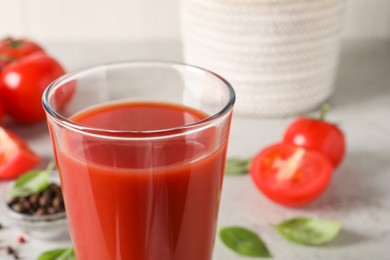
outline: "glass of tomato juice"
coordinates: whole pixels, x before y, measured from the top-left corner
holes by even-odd
[[[66,75],[53,82],[44,93],[43,102],[55,155],[60,174],[69,224],[77,258],[83,260],[210,260],[212,255],[232,111],[235,99],[234,91],[228,82],[216,74],[201,68],[183,64],[164,62],[129,62],[99,66]]]

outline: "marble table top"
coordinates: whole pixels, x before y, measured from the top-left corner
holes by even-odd
[[[260,234],[270,249],[275,259],[291,260],[296,259],[304,260],[337,259],[341,260],[354,259],[370,259],[381,260],[389,259],[390,251],[390,42],[386,41],[369,42],[348,42],[343,45],[335,92],[329,101],[332,108],[328,118],[338,124],[346,134],[348,147],[347,155],[341,166],[335,171],[333,179],[327,191],[315,202],[303,208],[294,209],[282,207],[269,201],[256,189],[248,175],[225,177],[220,210],[219,226],[238,225],[248,227]],[[133,59],[152,59],[181,60],[180,44],[174,42],[154,43],[59,43],[46,43],[48,51],[62,61],[67,68],[71,70],[102,62]],[[229,156],[250,157],[266,145],[277,142],[281,138],[283,131],[292,118],[264,119],[234,116],[230,139]],[[342,233],[333,241],[324,247],[308,247],[292,244],[280,238],[271,225],[293,216],[321,217],[340,220],[343,224]],[[71,244],[69,237],[65,236],[53,241],[42,241],[31,239],[23,245],[17,244],[16,240],[20,232],[8,223],[3,211],[0,211],[0,222],[7,227],[0,231],[0,247],[11,245],[16,247],[22,259],[35,259],[43,251]],[[28,140],[34,150],[45,157],[46,162],[54,158],[45,123],[31,126],[21,126],[11,123],[8,127]],[[229,260],[248,259],[236,255],[227,249],[217,238],[213,260]],[[0,182],[0,200],[3,200],[3,191],[7,183]],[[0,259],[7,259],[5,255],[0,255]]]

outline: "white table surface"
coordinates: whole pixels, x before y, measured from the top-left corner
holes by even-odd
[[[298,259],[303,260],[338,259],[342,260],[357,259],[390,259],[390,42],[379,42],[345,43],[342,53],[336,91],[330,101],[332,109],[327,118],[339,124],[346,134],[348,146],[348,151],[345,159],[340,168],[334,173],[334,177],[327,191],[315,202],[304,208],[292,209],[279,206],[269,201],[256,189],[248,175],[236,177],[229,176],[225,178],[218,225],[239,225],[248,227],[258,232],[267,244],[275,259]],[[70,70],[109,61],[136,59],[152,59],[181,60],[180,44],[169,43],[117,44],[110,43],[102,44],[50,43],[46,44],[48,51],[59,59]],[[290,217],[303,216],[320,217],[340,220],[343,224],[342,232],[333,242],[323,247],[308,247],[291,244],[282,239],[273,229],[271,225]],[[278,119],[262,119],[234,117],[230,139],[229,156],[251,156],[266,145],[279,141],[283,131],[292,118]],[[20,231],[8,224],[4,212],[0,212],[0,222],[7,227],[0,231],[0,247],[7,245],[15,246],[23,259],[35,259],[42,251],[72,244],[67,237],[47,242],[31,239],[25,244],[19,245],[16,241]],[[27,127],[9,123],[8,127],[28,140],[34,150],[46,158],[46,162],[53,158],[49,137],[44,123]],[[223,246],[217,238],[215,249],[214,260],[229,260],[248,259],[236,255]],[[4,187],[7,183],[2,182],[0,186],[0,200],[2,200]],[[7,259],[4,255],[0,254],[0,259]]]

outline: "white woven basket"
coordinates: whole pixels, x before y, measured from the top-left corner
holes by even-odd
[[[182,0],[181,8],[182,35],[184,51],[184,58],[187,63],[207,68],[218,73],[231,82],[236,91],[237,99],[235,111],[241,114],[264,116],[284,116],[304,112],[317,106],[332,94],[335,76],[338,62],[344,0]]]

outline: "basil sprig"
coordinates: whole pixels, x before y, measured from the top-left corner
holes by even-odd
[[[338,221],[319,219],[315,219],[303,217],[297,217],[285,221],[276,226],[275,229],[286,239],[294,243],[315,246],[323,245],[331,241],[337,236],[341,229],[341,223]]]
[[[32,170],[22,175],[16,180],[14,184],[10,190],[8,190],[7,195],[11,197],[22,197],[27,196],[38,193],[42,191],[47,188],[49,184],[50,174],[54,167],[54,162],[50,162],[46,169],[42,171],[38,170]]]
[[[38,257],[38,260],[76,260],[76,256],[73,247],[68,247],[70,248],[64,248],[51,250],[43,253]]]
[[[219,234],[220,238],[224,244],[237,253],[244,256],[257,257],[264,258],[268,258],[272,257],[267,247],[257,234],[245,228],[239,227],[225,227],[220,230]]]
[[[225,173],[225,174],[230,175],[239,175],[246,174],[249,172],[249,168],[251,163],[251,159],[247,158],[228,158],[226,162]]]

